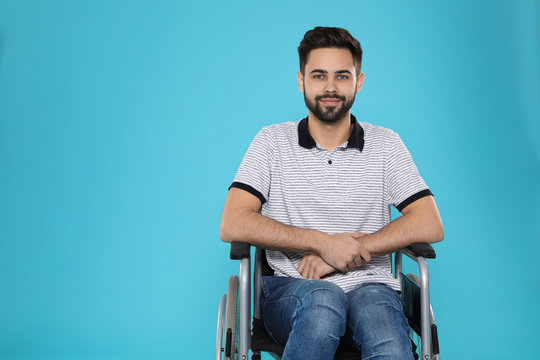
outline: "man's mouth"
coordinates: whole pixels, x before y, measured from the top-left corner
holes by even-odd
[[[318,100],[324,104],[324,105],[329,106],[334,106],[341,102],[341,99],[333,97],[329,98],[330,97],[323,97]]]

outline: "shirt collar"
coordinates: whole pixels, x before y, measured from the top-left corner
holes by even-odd
[[[364,146],[364,130],[357,121],[355,117],[351,113],[351,124],[353,124],[353,128],[351,133],[348,139],[346,148],[356,148],[360,151],[362,151]],[[299,122],[298,127],[298,131],[299,145],[307,149],[315,148],[316,143],[310,134],[308,128],[308,118],[306,117]]]

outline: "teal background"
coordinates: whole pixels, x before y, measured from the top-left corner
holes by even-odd
[[[539,294],[540,56],[540,4],[536,1],[291,1],[67,1],[0,0],[0,359],[208,359],[214,355],[217,307],[229,275],[238,271],[238,263],[228,260],[228,247],[219,240],[219,220],[227,189],[253,136],[264,125],[303,118],[307,113],[295,80],[298,63],[296,49],[305,31],[317,25],[346,27],[363,44],[366,82],[352,110],[360,120],[391,128],[400,134],[436,197],[446,230],[446,239],[436,246],[439,258],[431,262],[432,298],[438,322],[443,359],[502,359],[538,357]]]

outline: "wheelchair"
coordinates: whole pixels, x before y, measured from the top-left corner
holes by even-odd
[[[251,244],[232,241],[230,255],[231,260],[240,260],[240,271],[239,276],[233,275],[229,278],[227,293],[222,295],[220,301],[218,315],[216,341],[216,360],[248,360],[250,349],[252,353],[252,360],[261,360],[261,352],[266,352],[276,359],[281,359],[284,347],[274,342],[265,331],[259,307],[259,299],[261,292],[261,282],[262,276],[274,276],[273,271],[267,263],[264,249],[256,248],[255,255],[253,286],[253,325],[250,329],[251,307]],[[420,360],[440,360],[437,328],[429,296],[429,278],[428,267],[426,259],[433,259],[437,256],[432,246],[425,243],[415,243],[394,253],[394,275],[402,285],[402,291],[401,295],[405,303],[405,314],[409,320],[411,341],[415,359],[419,358],[416,350],[420,349]],[[343,347],[339,345],[334,359],[346,360],[361,359],[361,353]],[[419,277],[415,274],[402,274],[402,257],[403,253],[418,264]]]

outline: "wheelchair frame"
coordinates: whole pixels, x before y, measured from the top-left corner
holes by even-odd
[[[238,294],[239,299],[238,328],[231,330],[239,332],[236,338],[237,344],[227,344],[227,335],[225,339],[225,347],[223,346],[224,322],[226,302],[226,294],[222,295],[218,312],[218,322],[216,340],[216,360],[221,360],[224,354],[226,359],[237,360],[248,360],[251,346],[251,329],[250,325],[251,317],[251,255],[250,251],[251,245],[247,243],[232,242],[230,256],[231,260],[240,260],[240,270]],[[403,287],[406,275],[402,274],[402,253],[413,260],[418,264],[420,278],[417,285],[419,289],[419,323],[416,327],[416,333],[420,329],[421,351],[421,360],[440,360],[437,329],[433,312],[430,303],[428,264],[426,258],[436,258],[435,251],[431,245],[424,243],[415,243],[394,253],[394,275]],[[254,305],[253,318],[261,319],[259,300],[261,292],[262,266],[262,249],[256,248],[254,271]],[[277,359],[281,359],[279,355],[268,353]],[[412,320],[408,318],[412,328]]]

